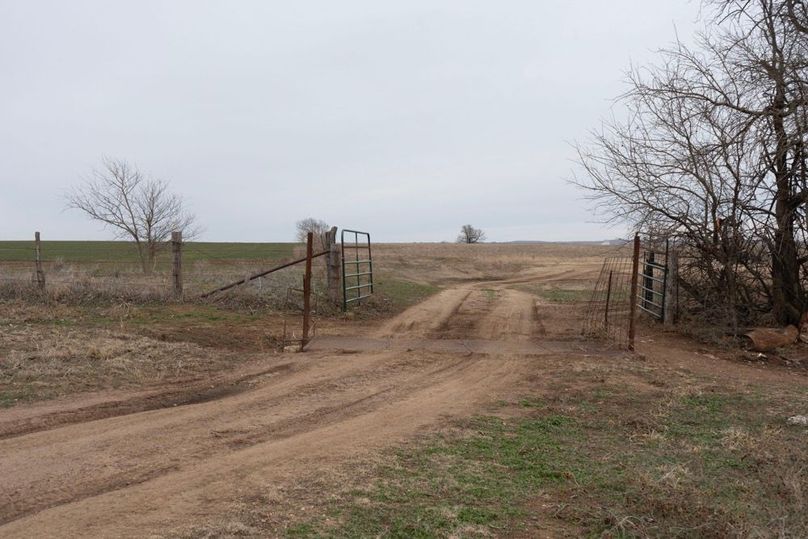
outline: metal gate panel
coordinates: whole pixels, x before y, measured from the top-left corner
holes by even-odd
[[[347,310],[349,303],[355,302],[359,303],[370,296],[374,291],[372,255],[370,233],[347,229],[343,229],[341,233],[343,304],[343,311]],[[346,244],[346,233],[349,237]]]
[[[644,250],[640,271],[637,302],[637,306],[644,312],[659,320],[664,320],[668,272],[668,262],[669,246],[667,240],[663,249],[648,248]]]

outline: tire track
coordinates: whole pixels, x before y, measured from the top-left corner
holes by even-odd
[[[186,438],[187,444],[145,454],[124,446],[132,443],[132,436],[147,440],[156,429],[149,427],[149,416],[154,413],[135,414],[125,419],[139,422],[140,434],[129,430],[119,437],[119,429],[113,429],[105,436],[105,424],[115,420],[96,421],[91,435],[80,438],[91,443],[53,442],[45,433],[19,438],[16,449],[10,443],[0,446],[0,451],[18,455],[16,459],[9,459],[8,465],[21,466],[41,452],[56,453],[56,458],[37,462],[44,467],[41,471],[29,470],[23,478],[18,474],[9,476],[0,489],[0,525],[50,508],[126,488],[181,469],[184,463],[214,460],[222,455],[273,440],[281,440],[368,412],[386,402],[403,398],[415,388],[422,388],[455,376],[473,364],[463,359],[433,361],[432,368],[422,369],[423,361],[393,362],[393,368],[372,369],[361,380],[352,375],[335,380],[329,379],[305,388],[293,386],[286,392],[266,398],[267,387],[254,388],[251,392],[257,397],[260,409],[271,418],[264,422],[226,424],[218,429],[195,424],[190,425],[195,435]],[[202,407],[227,406],[226,414],[237,414],[240,407],[236,397],[228,397],[220,401],[205,403]],[[130,454],[132,461],[124,463],[119,462],[112,473],[99,473],[95,466],[101,464],[101,472],[124,454]],[[75,425],[67,435],[71,440],[91,425]],[[176,409],[160,411],[173,415]],[[175,432],[174,437],[182,436],[182,432]],[[256,409],[250,417],[255,418]]]
[[[532,370],[523,349],[538,325],[530,296],[501,284],[481,283],[445,290],[384,325],[377,334],[388,339],[490,339],[498,351],[495,357],[451,350],[410,352],[402,349],[341,354],[310,352],[235,382],[231,392],[199,393],[200,401],[59,426],[0,440],[3,481],[0,486],[0,534],[4,536],[143,536],[221,512],[223,505],[247,492],[264,491],[311,469],[325,472],[357,455],[386,446],[449,417],[475,413],[481,405],[503,397]]]

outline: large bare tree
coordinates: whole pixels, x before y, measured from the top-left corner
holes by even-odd
[[[181,231],[185,240],[195,237],[198,233],[195,216],[184,209],[182,197],[170,192],[167,181],[146,176],[137,167],[119,159],[104,159],[100,167],[93,170],[90,176],[68,193],[67,198],[68,207],[82,211],[92,219],[101,222],[114,230],[117,236],[134,241],[144,273],[151,273],[154,269],[158,253],[170,238],[172,232]]]
[[[476,228],[469,224],[461,226],[461,231],[456,240],[459,243],[473,244],[481,242],[486,239],[485,233],[480,229]]]
[[[631,71],[624,99],[626,118],[610,120],[577,150],[586,175],[575,179],[612,219],[626,221],[640,229],[680,238],[695,255],[701,276],[712,286],[704,289],[703,282],[690,282],[697,295],[711,294],[725,306],[733,323],[762,298],[761,310],[770,310],[779,323],[797,323],[808,305],[802,276],[807,260],[805,251],[806,166],[804,146],[806,130],[806,77],[808,40],[805,28],[805,3],[795,0],[711,0],[716,31],[701,35],[697,47],[690,48],[680,44],[660,52],[659,65]]]

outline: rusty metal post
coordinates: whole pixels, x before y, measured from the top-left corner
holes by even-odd
[[[173,287],[173,294],[176,299],[181,299],[183,295],[182,266],[182,231],[176,231],[171,233],[171,245],[173,257],[172,277]]]
[[[628,338],[629,340],[628,349],[633,352],[635,348],[636,318],[638,287],[638,278],[640,251],[640,239],[639,234],[636,234],[634,239],[631,284],[630,299],[629,330]]]
[[[304,296],[303,321],[303,329],[301,345],[301,351],[309,343],[310,316],[312,267],[313,243],[313,232],[307,233],[307,248],[306,261],[303,290]]]
[[[35,263],[36,283],[40,290],[45,290],[45,276],[42,264],[41,249],[40,232],[36,230],[35,235]]]

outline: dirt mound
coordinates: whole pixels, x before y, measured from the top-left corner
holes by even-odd
[[[382,326],[374,336],[382,338],[389,337],[396,338],[425,336],[436,331],[447,322],[472,292],[472,287],[461,287],[444,290],[423,302],[408,309],[403,313]]]

